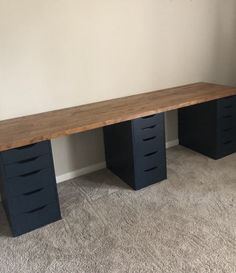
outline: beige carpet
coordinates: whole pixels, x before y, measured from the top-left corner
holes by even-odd
[[[10,237],[10,232],[1,206],[0,209],[0,273],[47,273],[51,272],[60,273],[120,273],[124,272],[141,273],[149,272],[200,273],[236,272],[236,154],[227,157],[219,161],[215,161],[181,147],[176,147],[168,150],[168,180],[136,192],[132,190],[106,169],[59,185],[59,191],[63,220],[15,239]]]

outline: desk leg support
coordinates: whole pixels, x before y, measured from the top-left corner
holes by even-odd
[[[167,178],[166,163],[165,136],[164,117],[164,113],[160,114],[154,115],[105,127],[104,128],[104,138],[107,167],[110,170],[133,188],[133,189],[138,190],[154,183],[159,182]]]

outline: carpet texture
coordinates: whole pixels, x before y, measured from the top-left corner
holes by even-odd
[[[2,207],[0,207],[0,273],[108,273],[119,273],[128,272],[133,273],[170,272],[181,273],[236,272],[236,154],[217,161],[212,160],[190,150],[178,146],[168,150],[168,180],[162,182],[136,192],[132,190],[118,178],[111,174],[107,169],[69,181],[58,185],[63,220],[17,238],[11,238],[9,228]]]

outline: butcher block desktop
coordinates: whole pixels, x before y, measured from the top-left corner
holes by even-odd
[[[38,142],[85,131],[105,126],[146,116],[186,107],[192,105],[222,98],[229,96],[236,95],[236,87],[232,87],[207,83],[195,83],[188,85],[135,95],[121,98],[74,107],[52,111],[44,113],[6,120],[0,122],[0,151],[2,151],[27,145]]]

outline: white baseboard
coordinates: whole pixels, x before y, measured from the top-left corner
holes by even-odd
[[[106,166],[106,162],[100,162],[100,163],[88,166],[84,168],[80,169],[57,176],[56,179],[57,183],[59,183],[63,182],[67,180],[73,179],[80,176],[94,172],[105,168]],[[176,140],[170,141],[166,143],[166,147],[167,149],[178,145],[179,144],[179,140],[177,138]]]
[[[177,139],[175,140],[173,140],[166,143],[166,147],[167,149],[175,146],[179,145],[179,140]]]
[[[79,169],[76,170],[71,172],[66,173],[62,175],[57,176],[56,179],[57,183],[60,183],[65,181],[68,180],[84,175],[90,173],[103,169],[106,167],[106,162],[102,162],[92,165]]]

